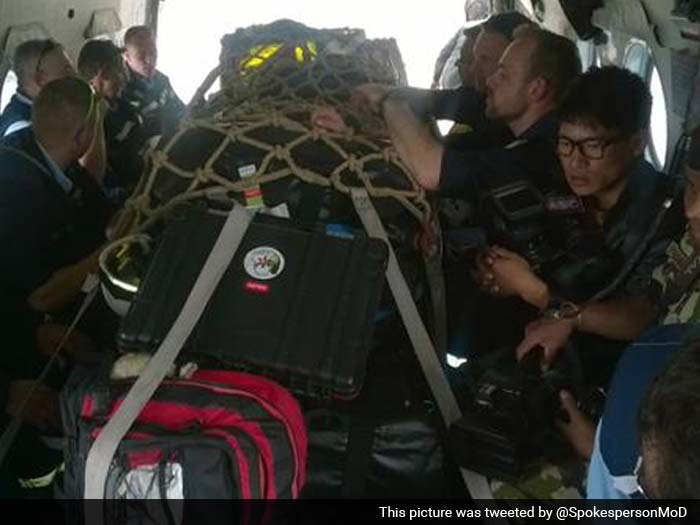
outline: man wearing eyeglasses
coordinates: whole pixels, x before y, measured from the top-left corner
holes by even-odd
[[[544,347],[545,364],[551,363],[574,331],[585,333],[586,349],[581,358],[605,385],[622,346],[605,344],[597,337],[591,339],[588,334],[616,340],[630,340],[637,335],[637,328],[624,320],[635,317],[636,309],[647,307],[633,300],[646,292],[651,283],[653,270],[663,261],[666,248],[673,239],[681,236],[683,225],[681,199],[676,198],[678,184],[674,179],[656,171],[644,158],[652,101],[647,87],[640,78],[624,69],[612,67],[590,69],[574,84],[560,110],[561,121],[557,149],[565,179],[571,189],[582,201],[588,214],[598,226],[609,252],[619,258],[620,266],[617,275],[611,275],[606,296],[581,305],[574,304],[548,283],[548,276],[535,274],[523,257],[501,248],[494,248],[482,260],[479,275],[482,286],[496,295],[515,295],[539,309],[545,317],[528,326],[525,337],[516,350],[519,358],[538,346]],[[601,290],[590,290],[590,298]]]
[[[14,54],[12,64],[13,70],[17,78],[18,88],[0,117],[0,138],[30,126],[32,100],[36,98],[41,88],[49,82],[62,77],[76,75],[71,61],[60,43],[50,40],[32,40],[24,42],[17,47]]]
[[[644,158],[652,101],[648,88],[642,79],[628,71],[617,67],[590,69],[574,83],[559,110],[560,123],[556,149],[566,184],[581,203],[583,216],[602,239],[601,251],[618,264],[595,286],[589,287],[577,302],[553,280],[553,276],[542,271],[536,273],[522,256],[500,247],[492,247],[480,260],[477,278],[483,289],[498,297],[513,296],[532,307],[530,319],[541,317],[527,326],[516,351],[518,358],[539,347],[544,349],[544,366],[550,366],[561,353],[570,337],[576,333],[568,350],[582,365],[585,384],[607,388],[613,371],[626,341],[636,338],[651,318],[653,309],[646,296],[652,283],[652,272],[663,262],[668,245],[681,235],[683,227],[682,208],[676,179],[655,170]],[[571,393],[563,391],[560,395],[562,408],[568,415],[568,423],[559,422],[560,429],[578,454],[587,458],[591,455],[595,428],[578,406]],[[553,214],[551,220],[553,228],[557,226],[557,217]]]
[[[625,327],[625,338],[636,339],[619,360],[612,380],[604,413],[597,427],[572,403],[564,403],[572,422],[565,430],[585,454],[592,454],[589,468],[587,486],[588,497],[594,499],[625,499],[643,494],[648,497],[698,498],[698,485],[693,463],[675,466],[685,474],[675,477],[673,469],[653,472],[662,462],[669,466],[674,460],[682,461],[669,446],[671,438],[682,446],[673,448],[680,454],[686,454],[685,447],[697,447],[692,434],[684,431],[688,425],[698,425],[686,408],[695,405],[698,355],[697,333],[692,332],[693,326],[700,322],[700,182],[700,127],[692,132],[686,153],[684,200],[686,227],[683,237],[668,246],[665,260],[654,270],[652,283],[645,295],[630,298],[615,311],[607,327]],[[672,358],[675,362],[676,373],[664,375],[651,394],[645,394],[653,380]],[[676,357],[690,333],[694,335],[694,344]],[[646,456],[646,466],[640,463],[640,456]]]

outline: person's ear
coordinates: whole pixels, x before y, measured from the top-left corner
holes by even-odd
[[[46,76],[43,71],[39,70],[34,76],[34,81],[37,86],[39,90],[43,87],[46,82]]]
[[[86,130],[84,125],[80,127],[75,131],[73,140],[77,149],[81,149],[82,144],[84,140],[84,135]]]
[[[545,99],[549,93],[550,86],[548,81],[542,77],[537,77],[530,81],[528,92],[531,101],[535,102],[539,102]]]
[[[644,129],[637,132],[632,135],[629,139],[628,143],[632,154],[636,157],[641,156],[644,152],[648,144],[649,137],[649,133],[648,129]]]
[[[82,156],[89,148],[92,142],[92,131],[90,128],[90,123],[86,122],[75,132],[74,137],[74,143],[76,148]]]
[[[102,70],[101,70],[91,78],[87,80],[90,85],[95,92],[99,94],[103,76],[102,74]]]

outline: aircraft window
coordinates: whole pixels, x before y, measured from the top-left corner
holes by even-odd
[[[650,143],[645,154],[646,158],[659,169],[664,168],[667,149],[667,108],[663,88],[658,70],[654,64],[650,49],[643,41],[633,40],[628,46],[625,54],[623,66],[642,77],[649,85],[653,100],[651,123]]]
[[[532,0],[531,5],[532,9],[530,11],[535,15],[536,19],[540,22],[544,22],[546,9],[543,0]]]
[[[584,71],[595,65],[596,66],[600,66],[600,58],[598,55],[597,49],[595,45],[592,41],[579,41],[577,45],[581,59],[582,65]]]
[[[17,85],[17,80],[15,75],[13,71],[8,71],[3,84],[0,92],[1,96],[0,103],[0,111],[3,111],[5,107],[9,102],[13,94],[15,93]]]
[[[647,78],[649,65],[651,60],[651,55],[646,45],[641,42],[633,42],[628,48],[625,54],[624,62],[624,66],[631,71],[638,74],[644,78]]]
[[[651,121],[650,153],[658,169],[664,168],[666,158],[668,137],[667,132],[667,111],[666,102],[660,76],[657,68],[653,65],[650,84],[650,88],[653,98]]]
[[[533,8],[532,1],[526,0],[521,0],[518,3],[517,9],[518,8],[526,14],[529,15],[533,15]]]
[[[473,0],[466,3],[465,8],[465,12],[466,20],[469,21],[478,20],[486,18],[492,14],[492,10],[491,3],[485,0]]]

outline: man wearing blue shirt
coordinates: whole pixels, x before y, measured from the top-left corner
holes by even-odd
[[[98,249],[104,241],[104,231],[112,211],[95,180],[77,161],[92,145],[98,117],[97,101],[89,85],[76,78],[69,77],[53,81],[45,86],[35,101],[32,113],[32,127],[16,132],[2,142],[0,149],[0,243],[7,248],[0,259],[0,277],[2,286],[15,291],[39,312],[58,312],[68,305],[78,296],[86,275],[96,270]]]
[[[0,361],[0,429],[6,425],[10,416],[16,415],[45,363],[47,354],[51,354],[66,328],[60,324],[79,295],[86,275],[97,270],[97,258],[111,210],[95,180],[78,162],[93,142],[98,117],[97,101],[89,85],[73,76],[48,82],[34,100],[31,126],[13,133],[0,142],[0,243],[3,247],[0,266],[0,326],[5,344]],[[50,432],[59,429],[58,396],[62,376],[55,366],[50,376],[34,392],[21,415],[26,422],[13,446],[8,463],[4,465],[0,485],[12,496],[25,495],[17,478],[38,480],[45,490],[60,462],[60,454],[45,448],[38,438],[37,429]],[[78,335],[74,332],[66,349],[69,355]],[[45,314],[51,314],[58,323],[43,323]]]
[[[0,117],[0,137],[4,137],[30,126],[32,101],[36,97],[43,86],[52,80],[76,74],[73,66],[60,43],[50,40],[29,40],[19,45],[15,51],[13,58],[13,70],[18,80],[18,88]]]

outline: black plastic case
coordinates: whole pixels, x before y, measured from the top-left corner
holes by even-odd
[[[383,241],[369,238],[365,232],[329,225],[304,226],[289,220],[258,214],[254,219],[232,261],[181,354],[181,360],[214,361],[218,364],[271,376],[297,392],[319,397],[355,397],[363,383],[376,312],[382,295],[389,250]],[[119,331],[118,344],[121,351],[155,351],[176,319],[225,221],[225,215],[194,205],[179,211],[164,233],[145,278]]]

